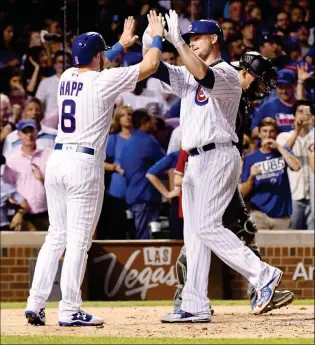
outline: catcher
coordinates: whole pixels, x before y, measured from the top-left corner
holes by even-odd
[[[253,101],[266,97],[275,86],[276,76],[276,72],[270,60],[267,59],[257,52],[247,52],[241,57],[240,61],[231,64],[239,71],[243,91],[239,109],[236,130],[239,140],[238,146],[241,156],[243,149],[243,137],[245,133],[245,129],[248,128],[249,109]],[[223,225],[234,233],[261,259],[260,253],[255,240],[255,235],[257,231],[256,225],[251,218],[240,193],[237,188],[235,193],[223,216]],[[186,281],[187,273],[186,251],[184,246],[177,259],[176,268],[178,283],[177,289],[174,296],[174,311],[179,310],[181,306],[181,294]],[[279,291],[276,290],[272,300],[268,306],[263,312],[264,313],[274,309],[283,307],[291,303],[294,299],[294,294],[289,290]],[[175,180],[175,187],[180,187],[185,164],[188,159],[188,155],[184,151],[180,153],[178,164],[175,170],[176,175]],[[253,310],[257,296],[256,290],[248,281],[248,293],[251,307]],[[246,73],[248,73],[255,77],[254,81],[248,86],[246,80]],[[212,308],[210,313],[214,314]]]

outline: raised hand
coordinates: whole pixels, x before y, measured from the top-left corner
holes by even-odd
[[[153,38],[150,25],[149,24],[143,34],[142,41],[143,49],[148,50],[150,49],[152,44]],[[162,19],[162,23],[164,28],[165,28],[166,21],[165,20],[163,16]],[[165,41],[164,37],[162,40],[163,41]],[[164,29],[164,31],[164,35],[166,31]]]
[[[170,9],[169,14],[170,15],[167,14],[165,15],[166,21],[168,25],[168,31],[165,32],[165,37],[169,42],[173,44],[175,48],[177,48],[185,43],[181,35],[179,24],[179,20],[176,11]]]
[[[161,14],[157,15],[156,12],[157,11],[151,10],[149,14],[147,16],[149,22],[150,32],[151,37],[158,35],[162,37],[163,37],[164,32],[163,19]]]
[[[306,63],[302,63],[297,66],[298,81],[303,82],[305,81],[312,76],[314,72],[308,72],[308,64]]]
[[[125,20],[124,25],[124,29],[119,41],[120,44],[125,48],[132,46],[139,37],[138,36],[134,34],[135,30],[136,23],[135,19],[131,16],[130,16],[126,19]]]

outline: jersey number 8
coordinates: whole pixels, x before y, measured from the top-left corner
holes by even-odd
[[[72,133],[75,131],[76,127],[75,113],[76,109],[76,103],[72,100],[64,100],[62,104],[61,121],[61,128],[63,132],[68,133]]]

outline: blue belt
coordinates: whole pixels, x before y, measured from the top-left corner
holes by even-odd
[[[94,149],[86,147],[81,146],[77,146],[76,151],[77,152],[85,153],[90,155],[94,155],[95,151]],[[54,149],[57,150],[62,150],[63,148],[63,144],[59,143],[56,143]]]

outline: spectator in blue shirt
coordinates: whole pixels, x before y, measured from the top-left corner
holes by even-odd
[[[176,166],[179,155],[179,150],[171,153],[164,157],[153,165],[147,172],[146,177],[152,184],[161,194],[165,198],[171,202],[170,207],[170,217],[171,235],[171,239],[183,239],[183,227],[179,225],[178,216],[178,198],[177,198],[180,194],[181,189],[173,189],[174,185],[174,176],[173,171]],[[159,175],[167,170],[169,174],[169,191],[160,179]]]
[[[264,118],[259,125],[259,136],[261,140],[261,147],[246,156],[245,156],[241,179],[240,190],[244,197],[250,197],[251,209],[251,214],[256,224],[258,229],[281,229],[285,230],[289,228],[292,209],[291,193],[287,171],[287,166],[296,171],[300,170],[300,165],[299,161],[291,152],[289,148],[280,146],[275,140],[278,133],[278,128],[276,120],[271,118]]]
[[[132,131],[132,108],[128,106],[120,106],[115,109],[112,122],[111,129],[106,150],[106,159],[104,164],[107,195],[105,197],[104,204],[102,212],[101,221],[98,228],[98,238],[103,239],[107,238],[112,239],[126,239],[127,223],[126,213],[127,207],[125,202],[126,184],[124,173],[120,166],[121,165],[120,160],[124,147],[130,138]]]
[[[151,134],[156,128],[154,118],[148,114],[146,110],[142,109],[137,109],[132,116],[132,123],[135,130],[126,144],[122,153],[120,163],[126,179],[127,188],[126,191],[126,201],[132,211],[136,232],[136,239],[150,239],[149,223],[158,219],[161,199],[161,195],[152,185],[145,176],[151,166],[164,157],[165,153],[156,140]]]
[[[254,114],[253,119],[251,126],[252,133],[252,137],[258,137],[258,126],[261,121],[266,117],[270,117],[276,120],[280,132],[287,132],[292,130],[294,122],[293,107],[295,103],[296,99],[295,97],[296,77],[295,73],[291,70],[283,69],[277,72],[277,82],[276,86],[277,92],[277,96],[264,103],[256,110]]]

